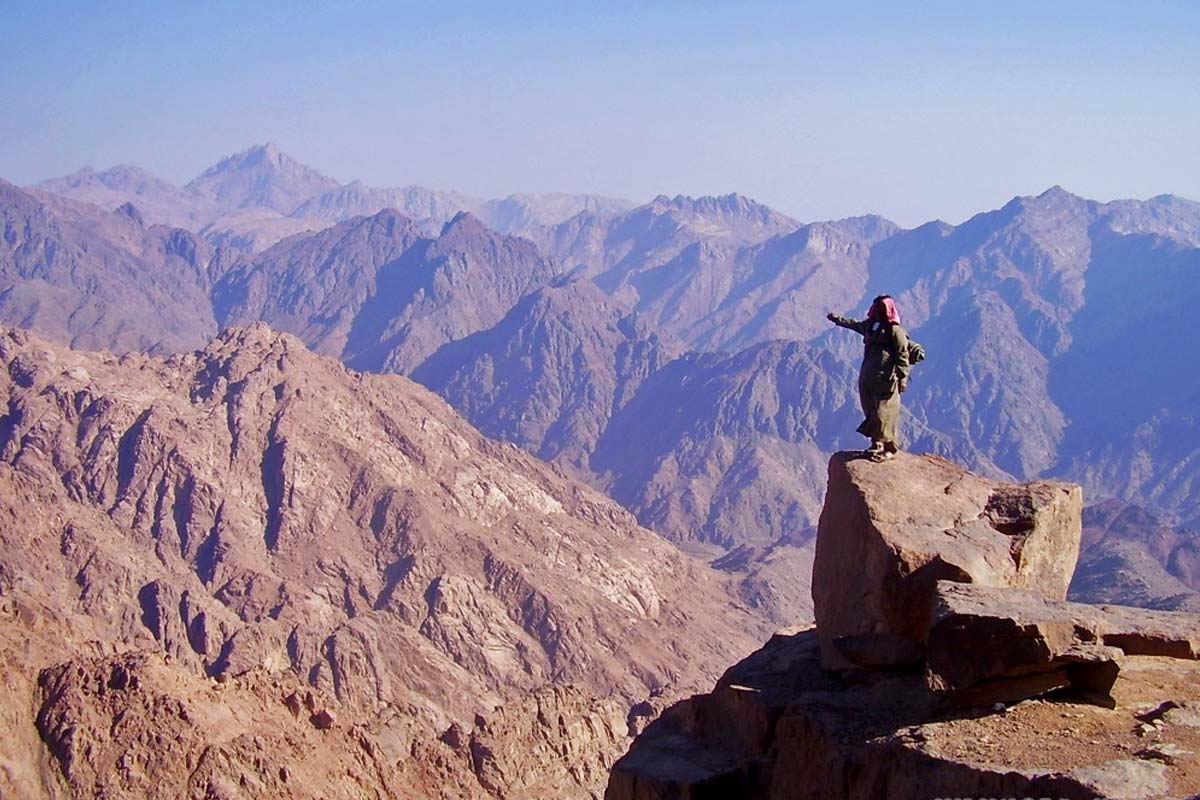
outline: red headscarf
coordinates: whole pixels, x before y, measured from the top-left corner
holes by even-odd
[[[881,296],[873,303],[868,316],[875,317],[877,306],[882,305],[885,311],[886,321],[895,324],[900,324],[900,315],[893,298],[889,296]]]

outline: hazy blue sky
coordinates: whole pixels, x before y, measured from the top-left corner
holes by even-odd
[[[807,221],[876,211],[907,225],[937,217],[952,221],[1055,184],[1097,200],[1174,193],[1200,200],[1200,2],[921,2],[917,11],[886,4],[571,2],[529,3],[36,3],[5,0],[0,27],[0,177],[23,184],[90,165],[137,164],[182,183],[224,155],[267,140],[336,178],[380,185],[420,184],[492,196],[518,191],[587,191],[644,200],[658,193],[710,194],[740,191]]]

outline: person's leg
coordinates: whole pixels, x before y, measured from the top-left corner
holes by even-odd
[[[883,444],[877,412],[878,398],[874,395],[860,378],[858,387],[859,391],[860,404],[864,415],[864,420],[856,430],[870,439],[870,446],[862,452],[864,456],[875,459],[883,453]]]
[[[880,423],[880,441],[883,452],[886,458],[893,458],[899,450],[899,420],[901,412],[900,392],[894,392],[881,399],[878,408],[878,415]]]

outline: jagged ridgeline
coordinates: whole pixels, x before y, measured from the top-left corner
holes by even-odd
[[[1200,205],[1173,196],[1098,204],[1056,188],[951,226],[937,221],[908,231],[876,216],[805,225],[738,195],[715,198],[659,197],[641,207],[587,196],[517,196],[494,202],[412,188],[374,191],[358,183],[340,186],[268,145],[226,159],[184,187],[173,187],[130,167],[48,181],[34,191],[0,186],[10,236],[3,247],[0,319],[81,346],[173,352],[201,346],[219,326],[262,320],[359,369],[411,373],[446,397],[480,429],[549,459],[616,498],[656,532],[714,554],[746,547],[759,564],[773,546],[791,547],[814,527],[820,510],[825,452],[855,444],[854,344],[827,335],[824,311],[859,313],[880,290],[895,295],[907,325],[935,356],[918,368],[907,400],[909,444],[997,477],[1059,477],[1079,481],[1093,498],[1119,497],[1186,528],[1200,519],[1194,414],[1200,385],[1176,377],[1196,372],[1196,351],[1158,346],[1188,336],[1187,290],[1200,258]],[[192,233],[175,233],[155,225],[182,225]]]

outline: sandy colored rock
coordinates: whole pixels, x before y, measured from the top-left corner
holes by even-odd
[[[775,635],[762,649],[730,669],[710,693],[678,703],[652,723],[614,767],[605,796],[609,800],[660,800],[664,798],[771,800],[859,800],[931,797],[1048,797],[1093,800],[1098,796],[1189,798],[1200,792],[1200,760],[1184,757],[1174,762],[1131,755],[1148,745],[1136,732],[1138,708],[1156,708],[1171,697],[1179,708],[1200,694],[1200,663],[1158,657],[1130,656],[1113,692],[1122,700],[1116,710],[1065,701],[1030,700],[997,712],[965,715],[941,702],[918,675],[878,672],[875,679],[853,686],[821,668],[819,641],[813,630]],[[1159,736],[1167,751],[1194,750],[1200,731],[1183,725],[1165,725]]]
[[[429,786],[460,785],[462,797],[492,797],[523,781],[564,798],[598,792],[606,766],[628,743],[627,711],[655,693],[692,691],[752,646],[753,618],[730,603],[730,579],[677,552],[612,502],[514,448],[486,440],[433,395],[403,378],[361,375],[311,353],[295,339],[259,326],[228,331],[202,351],[169,359],[69,351],[20,331],[0,330],[0,389],[6,409],[0,431],[0,598],[23,651],[8,669],[26,678],[4,687],[11,741],[0,748],[14,797],[55,797],[38,775],[61,775],[72,792],[113,772],[107,754],[76,748],[63,761],[29,737],[36,708],[65,709],[61,727],[100,737],[121,709],[95,706],[97,679],[74,681],[76,667],[99,674],[91,661],[136,651],[160,655],[164,686],[202,707],[258,679],[289,725],[329,738],[367,736],[389,776],[363,790],[383,794],[392,776],[426,775]],[[151,757],[146,780],[178,768],[212,744],[212,759],[222,759],[217,728],[201,728],[187,747]],[[455,722],[469,732],[478,713],[507,722],[475,736],[497,755],[482,761],[456,751],[438,738]],[[214,796],[270,797],[274,785],[248,772],[245,787],[223,761],[214,765]],[[255,758],[281,760],[289,753],[287,736],[255,743]],[[142,784],[104,783],[110,797],[139,797]],[[53,673],[53,692],[37,699],[29,681]],[[144,712],[137,704],[124,711],[132,721]],[[125,684],[137,671],[103,680]]]
[[[826,668],[839,669],[853,666],[834,646],[839,637],[866,634],[894,634],[921,644],[926,636],[934,586],[939,580],[1034,589],[1051,598],[1064,599],[1079,549],[1082,492],[1078,486],[1044,481],[1021,485],[996,484],[937,457],[901,454],[893,461],[877,464],[845,451],[834,455],[829,462],[829,483],[818,532],[813,580],[815,614]]]
[[[947,582],[937,584],[927,645],[927,672],[931,687],[950,693],[971,704],[982,704],[990,697],[988,686],[1014,700],[1032,696],[1065,687],[1107,696],[1124,655],[1148,655],[1195,659],[1194,640],[1200,636],[1200,616],[1142,609],[1052,601],[1033,591]]]

